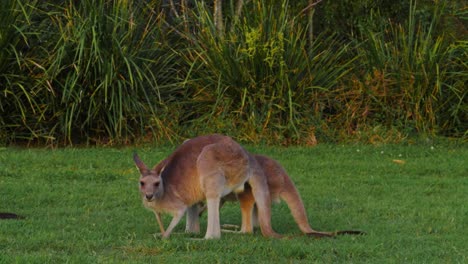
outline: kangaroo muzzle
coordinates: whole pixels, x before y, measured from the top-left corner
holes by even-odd
[[[153,200],[154,196],[154,194],[145,194],[145,196],[146,200],[150,201]]]

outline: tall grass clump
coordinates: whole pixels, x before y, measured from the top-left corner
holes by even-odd
[[[145,4],[133,1],[95,1],[85,0],[78,3],[71,1],[62,6],[57,6],[57,12],[50,16],[58,33],[57,43],[48,54],[48,59],[45,63],[46,83],[56,99],[56,106],[60,110],[56,112],[60,134],[65,136],[65,141],[71,142],[75,137],[96,139],[125,140],[132,137],[141,135],[148,129],[152,129],[155,134],[168,132],[165,126],[161,125],[160,118],[163,98],[173,90],[172,81],[173,57],[168,53],[159,18],[151,7]]]
[[[350,60],[345,60],[346,45],[341,45],[333,35],[321,35],[315,38],[310,47],[307,41],[307,31],[288,11],[288,1],[283,2],[279,7],[268,1],[257,1],[244,6],[249,9],[249,14],[237,19],[226,19],[225,32],[217,31],[210,11],[203,5],[198,5],[195,14],[198,23],[193,38],[193,45],[184,52],[184,59],[189,66],[188,76],[185,87],[192,106],[187,114],[187,122],[197,133],[207,128],[227,133],[237,133],[238,137],[251,141],[261,140],[288,143],[304,143],[308,140],[314,141],[316,128],[321,126],[320,110],[326,98],[318,96],[333,88],[349,69]]]
[[[2,99],[0,103],[0,136],[7,142],[26,140],[31,141],[44,141],[55,144],[106,142],[124,142],[149,135],[153,138],[172,138],[171,125],[162,121],[168,112],[166,103],[170,102],[177,88],[175,84],[176,69],[173,65],[177,63],[171,50],[178,45],[168,45],[166,35],[161,27],[162,22],[155,2],[141,3],[137,1],[89,1],[32,2],[24,3],[20,0],[2,1],[2,21],[1,32],[0,71]]]
[[[361,66],[365,74],[352,82],[347,92],[349,99],[343,105],[348,114],[344,116],[344,120],[352,120],[354,132],[365,126],[382,126],[387,129],[396,128],[403,133],[412,134],[462,136],[467,131],[463,124],[466,120],[466,101],[468,77],[466,61],[468,61],[466,40],[452,41],[450,37],[436,31],[445,7],[444,1],[436,1],[431,18],[427,24],[417,16],[416,1],[411,1],[409,16],[405,24],[395,23],[390,23],[379,31],[365,31],[366,40],[359,45],[359,52],[363,59]]]
[[[36,130],[34,124],[37,123],[37,118],[32,118],[31,113],[41,114],[40,101],[34,95],[39,92],[30,88],[32,83],[28,77],[29,68],[27,61],[27,57],[31,49],[31,39],[36,33],[30,30],[32,15],[37,1],[28,1],[27,3],[16,0],[2,0],[0,3],[0,16],[2,20],[0,24],[0,141],[9,141],[15,138],[23,138],[27,137]]]

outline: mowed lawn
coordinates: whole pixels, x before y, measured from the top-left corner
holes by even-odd
[[[348,229],[358,229],[368,233],[363,236],[341,236],[334,239],[315,239],[301,235],[285,203],[274,204],[272,216],[273,229],[287,237],[283,239],[270,239],[262,237],[258,229],[254,235],[223,233],[221,240],[194,240],[203,237],[206,226],[206,214],[201,218],[202,233],[198,235],[184,234],[185,219],[176,227],[175,232],[168,240],[162,240],[153,213],[143,208],[138,192],[138,172],[132,161],[132,154],[135,149],[146,163],[153,165],[170,153],[174,147],[94,148],[36,149],[0,148],[0,212],[16,213],[26,218],[21,220],[0,220],[0,263],[267,263],[450,263],[468,263],[468,149],[465,145],[447,144],[438,145],[425,144],[417,145],[319,145],[313,148],[247,147],[251,152],[269,155],[283,164],[296,185],[306,206],[312,228],[330,231]],[[240,209],[237,203],[228,203],[221,209],[221,222],[240,225]],[[171,218],[166,216],[164,220],[167,226]]]

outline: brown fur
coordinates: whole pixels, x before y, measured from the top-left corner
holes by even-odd
[[[282,166],[276,161],[266,156],[260,155],[253,155],[263,170],[266,179],[271,200],[274,201],[284,200],[287,204],[300,230],[305,234],[317,237],[331,237],[340,234],[363,234],[363,232],[359,231],[319,232],[310,227],[304,205],[298,192],[294,184]],[[242,217],[242,221],[241,232],[246,233],[252,233],[256,220],[256,211],[255,201],[252,194],[250,186],[247,183],[243,192],[236,195],[230,195],[225,197],[226,200],[236,200],[236,196],[240,202]],[[190,219],[186,220],[193,222],[198,220]],[[188,215],[187,218],[194,217]],[[194,230],[186,230],[190,231]]]
[[[272,201],[284,200],[288,206],[295,221],[302,232],[309,235],[324,236],[332,236],[332,233],[320,232],[312,229],[309,224],[305,208],[301,198],[294,184],[282,166],[275,160],[263,155],[254,155],[259,164],[263,168],[264,174],[267,180],[268,187]],[[242,225],[241,232],[249,233],[253,232],[253,225],[252,221],[255,222],[255,217],[254,206],[255,202],[252,198],[252,194],[250,188],[246,187],[245,191],[238,196],[241,205],[242,219]]]
[[[134,160],[141,174],[140,181],[140,192],[142,196],[144,205],[154,211],[164,238],[169,237],[173,229],[178,223],[187,210],[191,217],[187,224],[188,229],[196,231],[198,220],[193,219],[195,204],[206,200],[208,211],[208,225],[205,238],[219,238],[221,234],[219,220],[219,211],[220,201],[222,197],[232,192],[241,192],[246,182],[251,186],[251,192],[258,207],[259,222],[263,235],[274,237],[278,236],[272,229],[270,223],[270,199],[263,171],[259,166],[254,158],[230,137],[219,135],[208,135],[191,139],[180,146],[168,157],[158,164],[152,169],[148,169],[135,153]],[[165,232],[160,220],[159,213],[169,213],[174,217]]]

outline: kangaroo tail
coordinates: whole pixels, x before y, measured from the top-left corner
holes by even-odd
[[[364,235],[365,232],[357,230],[347,230],[332,232],[323,232],[314,230],[310,227],[305,209],[303,203],[299,194],[295,186],[289,177],[284,177],[284,190],[280,193],[280,197],[286,202],[292,214],[294,219],[302,232],[309,236],[320,238],[323,237],[334,237],[338,235]]]
[[[363,231],[357,230],[342,230],[344,231],[328,232],[323,232],[315,231],[307,233],[305,234],[308,236],[317,238],[328,237],[335,237],[338,235],[363,235],[367,234]]]
[[[285,201],[288,206],[295,221],[303,233],[316,233],[316,231],[311,228],[309,224],[306,212],[301,198],[295,186],[289,177],[284,177],[284,187],[280,195],[281,199]]]
[[[357,230],[344,230],[342,231],[338,231],[334,233],[337,235],[366,235],[367,233],[363,231]]]

